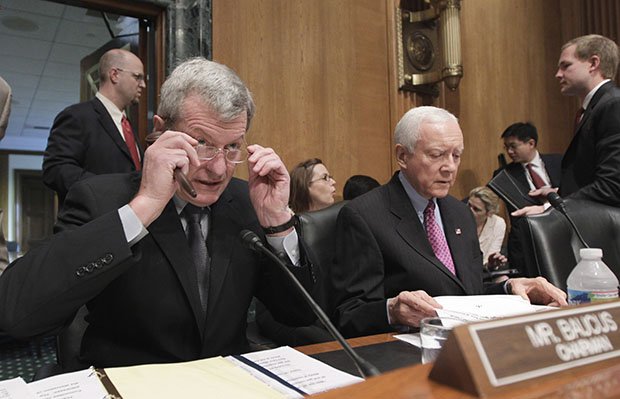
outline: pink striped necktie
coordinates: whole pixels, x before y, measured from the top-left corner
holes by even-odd
[[[456,275],[455,268],[448,244],[447,243],[445,236],[436,221],[434,213],[435,205],[434,201],[431,198],[424,211],[424,223],[425,221],[427,235],[434,252],[438,259],[449,269],[452,274]]]
[[[132,129],[126,117],[124,115],[121,122],[122,122],[123,133],[125,140],[127,146],[131,155],[136,170],[141,170],[141,165],[137,147],[133,133]]]

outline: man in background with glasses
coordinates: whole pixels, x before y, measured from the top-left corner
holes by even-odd
[[[246,315],[253,296],[259,298],[280,321],[309,325],[315,318],[285,274],[272,262],[244,247],[239,237],[241,230],[249,229],[255,232],[278,253],[304,285],[311,288],[317,272],[307,261],[295,228],[295,219],[288,208],[290,178],[283,163],[273,150],[256,145],[245,146],[245,136],[255,109],[250,93],[236,74],[223,65],[196,57],[179,65],[163,85],[158,113],[154,118],[155,129],[164,133],[145,151],[143,173],[104,175],[78,182],[69,192],[54,235],[8,268],[0,280],[0,329],[20,338],[55,332],[71,319],[80,306],[87,304],[89,324],[81,343],[79,368],[91,365],[105,367],[137,364],[186,361],[220,355],[238,354],[249,350],[246,334]],[[249,182],[232,177],[236,164],[248,162]],[[178,184],[179,172],[190,182],[193,192]]]
[[[137,135],[132,128],[125,114],[125,108],[138,102],[145,87],[144,67],[140,59],[128,50],[113,49],[106,52],[99,60],[100,87],[95,97],[85,102],[69,106],[56,117],[48,139],[48,144],[44,155],[43,170],[44,183],[58,194],[60,207],[68,191],[76,181],[99,174],[129,172],[140,169],[143,155]]]
[[[503,140],[505,149],[512,162],[505,166],[505,170],[513,179],[523,196],[527,197],[529,192],[543,187],[558,187],[560,182],[562,154],[540,154],[537,149],[538,137],[537,128],[530,122],[517,122],[507,127],[501,136]],[[520,239],[519,229],[523,228],[515,217],[511,216],[511,227],[508,237],[508,258],[511,268],[525,270],[525,257]],[[509,203],[505,202],[509,213],[518,210]],[[497,169],[493,175],[497,175],[502,169]],[[508,187],[505,192],[511,192]],[[495,184],[501,184],[500,180]],[[537,201],[536,197],[531,200]]]

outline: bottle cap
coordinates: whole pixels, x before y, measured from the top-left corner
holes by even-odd
[[[603,252],[602,254],[602,249],[598,248],[584,248],[580,249],[580,257],[583,259],[598,259],[602,258]]]

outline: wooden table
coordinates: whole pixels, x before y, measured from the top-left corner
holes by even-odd
[[[420,364],[385,373],[376,377],[372,377],[361,383],[315,395],[311,398],[367,398],[388,399],[410,398],[421,399],[425,398],[446,399],[452,399],[477,398],[469,394],[458,390],[429,380],[428,376],[433,366],[433,363],[424,365]],[[538,384],[535,379],[527,388],[512,391],[491,398],[505,398],[509,399],[524,398],[532,399],[591,398],[620,398],[620,363],[595,372],[588,372],[577,378],[570,376],[559,377],[548,382]],[[371,336],[356,338],[348,340],[352,347],[356,347],[394,341],[393,334],[380,334]],[[326,343],[297,347],[296,349],[308,355],[330,351],[339,350],[340,346],[335,342]]]

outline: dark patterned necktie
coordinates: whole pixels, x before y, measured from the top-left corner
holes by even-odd
[[[123,115],[122,120],[123,135],[127,146],[131,155],[136,170],[141,170],[141,165],[137,147],[133,133],[132,129],[126,117]]]
[[[426,227],[427,236],[435,254],[440,261],[449,269],[452,274],[455,274],[455,268],[448,244],[444,235],[436,221],[434,213],[435,205],[434,201],[431,198],[424,211],[424,220]]]
[[[200,223],[203,216],[208,214],[208,208],[200,208],[188,203],[183,211],[187,223],[186,232],[192,259],[195,265],[197,273],[198,290],[203,308],[206,312],[207,307],[210,267],[210,261],[207,249],[206,238],[203,234]]]

